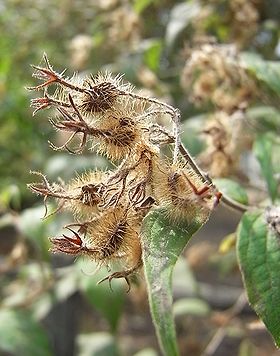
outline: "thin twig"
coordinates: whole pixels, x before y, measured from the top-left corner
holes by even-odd
[[[238,202],[233,200],[227,196],[223,194],[221,198],[221,202],[226,206],[242,213],[243,213],[254,207],[251,206],[242,204]]]

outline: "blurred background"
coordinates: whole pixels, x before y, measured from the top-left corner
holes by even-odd
[[[127,295],[124,281],[112,281],[113,292],[106,283],[96,286],[96,282],[106,274],[107,270],[96,273],[92,262],[50,254],[48,237],[60,235],[63,225],[71,221],[69,216],[60,214],[41,221],[45,209],[42,200],[27,189],[26,184],[33,181],[30,170],[44,172],[52,182],[60,177],[66,181],[77,174],[92,168],[106,169],[110,162],[88,150],[77,156],[62,152],[52,152],[47,140],[60,142],[61,138],[54,131],[48,121],[51,111],[42,111],[33,118],[29,100],[38,93],[28,92],[24,87],[36,85],[30,64],[42,64],[42,55],[46,52],[53,67],[59,72],[66,68],[70,77],[76,70],[85,75],[107,69],[115,73],[125,73],[124,77],[145,95],[156,97],[179,108],[182,114],[182,140],[204,168],[223,183],[229,177],[248,189],[240,192],[243,203],[247,203],[247,194],[254,200],[254,191],[251,182],[262,191],[262,184],[255,161],[250,159],[244,173],[244,156],[250,157],[251,138],[257,130],[279,130],[279,101],[271,88],[264,89],[256,84],[254,73],[250,76],[240,64],[241,58],[261,58],[267,61],[278,61],[280,57],[280,0],[198,0],[186,1],[164,0],[63,0],[58,2],[53,0],[0,0],[0,237],[0,355],[55,355],[59,356],[120,355],[152,356],[160,354],[148,307],[144,279],[140,274]],[[234,250],[234,233],[241,215],[220,206],[213,214],[207,226],[200,231],[178,262],[174,274],[174,305],[179,345],[182,355],[274,355],[278,354],[269,335],[243,298],[243,288]],[[219,160],[217,154],[217,125],[240,114],[248,132],[245,142],[234,141],[225,159]],[[236,308],[231,315],[233,304]]]

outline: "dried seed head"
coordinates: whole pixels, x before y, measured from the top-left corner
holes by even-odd
[[[192,169],[180,167],[178,165],[168,166],[163,164],[155,170],[154,189],[156,198],[159,202],[159,204],[167,208],[170,218],[179,221],[185,220],[188,222],[195,218],[197,215],[201,215],[207,216],[214,207],[215,201],[214,190],[212,193],[212,188],[202,182],[200,178]]]
[[[132,91],[132,87],[128,84],[124,84],[120,75],[113,77],[111,73],[107,72],[103,73],[99,73],[95,76],[91,76],[83,81],[83,93],[76,93],[76,101],[78,109],[81,111],[82,115],[87,115],[97,113],[104,112],[108,110],[114,110],[118,102],[127,101],[122,97],[126,94]]]
[[[65,201],[64,208],[65,208],[73,212],[74,216],[80,219],[82,218],[87,220],[92,218],[100,212],[99,204],[102,202],[103,196],[102,196],[104,189],[103,182],[105,182],[107,178],[108,174],[107,172],[97,171],[92,171],[87,174],[84,174],[72,180],[67,186],[67,190],[73,198],[70,200]]]
[[[140,223],[136,216],[132,214],[126,209],[122,207],[117,207],[105,211],[103,215],[91,224],[91,222],[88,226],[86,234],[86,245],[91,249],[98,250],[98,254],[93,256],[94,259],[103,263],[107,263],[115,259],[119,261],[127,259],[139,239],[139,235]]]
[[[103,117],[104,118],[98,122],[98,129],[100,133],[94,141],[97,145],[98,152],[105,155],[112,160],[118,160],[127,156],[128,154],[141,149],[141,145],[143,145],[143,140],[145,136],[144,125],[141,125],[136,119],[136,113],[130,110],[114,111],[114,114]]]
[[[242,107],[247,107],[249,103],[257,93],[257,88],[254,79],[250,77],[246,71],[242,66],[241,58],[236,47],[232,45],[205,44],[197,48],[192,50],[191,55],[185,65],[182,76],[182,86],[189,92],[191,88],[191,99],[195,104],[199,106],[204,103],[212,102],[214,106],[230,114]]]

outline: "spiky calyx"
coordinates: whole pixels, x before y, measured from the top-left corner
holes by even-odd
[[[198,215],[208,216],[213,208],[216,200],[215,194],[215,190],[204,182],[201,179],[193,170],[188,167],[183,167],[179,164],[168,166],[163,163],[155,169],[154,173],[156,177],[155,181],[160,181],[161,185],[155,185],[154,190],[155,196],[159,204],[166,208],[171,219],[175,221],[184,221],[189,222]]]
[[[139,151],[143,145],[143,140],[145,139],[147,127],[143,121],[141,122],[137,120],[137,112],[130,109],[124,109],[122,110],[116,110],[113,115],[105,115],[97,122],[95,127],[99,130],[99,134],[96,137],[93,148],[97,150],[100,154],[106,155],[112,161],[123,159],[130,153]]]
[[[72,224],[67,227],[72,234],[71,237],[64,235],[60,237],[50,239],[53,252],[62,252],[76,256],[81,255],[86,255],[101,265],[111,263],[115,260],[120,261],[125,261],[129,268],[137,264],[140,257],[139,251],[141,251],[139,233],[141,224],[136,214],[123,207],[110,209],[91,221],[79,224]],[[78,232],[74,231],[70,226],[79,226]]]

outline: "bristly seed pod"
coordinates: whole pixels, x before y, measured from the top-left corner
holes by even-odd
[[[80,219],[84,219],[88,220],[99,214],[100,212],[99,204],[103,202],[104,184],[108,176],[108,172],[96,171],[95,171],[79,176],[71,181],[67,186],[67,191],[76,199],[67,200],[65,203],[64,208],[72,211],[75,216]]]
[[[99,134],[93,139],[94,149],[96,144],[98,152],[105,155],[112,160],[118,160],[122,159],[133,152],[141,149],[141,145],[145,134],[144,130],[145,126],[136,121],[136,113],[128,110],[119,110],[114,112],[114,114],[103,117],[98,123]]]
[[[107,264],[113,260],[124,261],[130,261],[133,265],[135,258],[133,248],[139,250],[140,242],[139,237],[140,223],[138,217],[132,214],[126,209],[117,207],[119,208],[109,210],[99,217],[89,222],[80,224],[80,230],[83,234],[78,233],[68,227],[68,230],[72,232],[74,236],[70,237],[65,235],[57,238],[51,238],[52,248],[52,252],[62,252],[76,256],[84,254],[101,264]]]
[[[139,222],[136,217],[123,207],[119,207],[115,208],[109,209],[98,219],[98,221],[88,225],[86,236],[87,236],[87,242],[90,246],[99,249],[98,260],[108,262],[108,259],[116,258],[120,259],[126,257],[130,252],[132,242],[139,239],[138,235],[140,227]]]
[[[169,217],[176,221],[185,221],[189,222],[194,219],[196,215],[208,216],[216,203],[217,200],[214,189],[202,181],[193,170],[177,166],[178,165],[167,166],[163,164],[163,165],[155,170],[154,187],[155,196],[161,205],[167,208]]]
[[[78,107],[82,114],[85,115],[98,113],[116,109],[115,105],[118,98],[128,93],[132,90],[131,86],[127,84],[123,84],[121,75],[114,77],[108,72],[103,73],[99,73],[95,76],[92,75],[83,82],[83,93],[78,93],[76,98]]]

